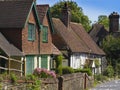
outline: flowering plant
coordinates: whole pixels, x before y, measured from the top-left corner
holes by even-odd
[[[36,68],[33,73],[35,75],[41,78],[56,78],[56,75],[54,71],[50,71],[46,69],[42,68]]]

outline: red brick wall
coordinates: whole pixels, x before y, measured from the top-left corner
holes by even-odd
[[[37,27],[35,19],[34,14],[35,13],[31,12],[25,27],[22,29],[12,29],[14,28],[10,29],[0,29],[0,32],[2,32],[4,36],[8,39],[9,42],[13,44],[23,52],[26,54],[33,54],[31,55],[36,54],[40,53],[39,52],[38,47],[39,44],[38,43],[38,27]],[[28,23],[27,25],[28,21],[30,23],[34,23],[36,26],[36,40],[34,41],[28,41]]]
[[[52,51],[51,46],[52,40],[50,28],[49,23],[47,16],[46,14],[45,16],[42,23],[44,26],[48,26],[48,43],[43,43],[42,40],[42,31],[41,29],[40,40],[40,53],[43,54],[51,54],[52,53],[51,49]]]
[[[22,49],[25,54],[38,54],[39,53],[38,46],[38,27],[37,27],[34,15],[33,10],[30,14],[29,19],[28,17],[28,21],[25,27],[22,31]],[[28,38],[28,23],[32,23],[36,25],[36,37],[35,41],[29,41]]]

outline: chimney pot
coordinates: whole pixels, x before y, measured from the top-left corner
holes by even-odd
[[[67,2],[65,2],[64,7],[62,9],[62,14],[61,12],[62,16],[61,14],[61,20],[67,28],[69,28],[71,19],[71,15],[70,10],[68,6]]]
[[[116,12],[114,12],[110,14],[109,17],[109,30],[110,34],[112,32],[117,32],[119,29],[119,14]]]

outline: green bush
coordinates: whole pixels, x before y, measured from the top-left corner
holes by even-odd
[[[59,68],[57,67],[62,66],[62,63],[63,57],[64,56],[60,55],[56,57],[56,68]]]
[[[16,75],[12,73],[10,76],[11,82],[14,84],[16,84],[18,79]]]
[[[74,73],[74,69],[70,67],[63,67],[62,70],[63,74],[69,74]]]
[[[83,69],[76,69],[74,70],[76,74],[77,72],[86,73],[90,76],[92,76],[92,70],[91,72],[90,68],[87,68]]]
[[[60,67],[56,68],[56,70],[55,70],[58,75],[62,75],[62,66],[58,66]]]
[[[98,81],[102,81],[102,77],[104,77],[100,74],[96,75],[95,74],[95,79]]]
[[[109,64],[105,70],[104,69],[103,75],[108,76],[106,77],[112,78],[114,75],[114,70],[112,66],[110,65]]]
[[[95,75],[95,79],[98,81],[101,81],[109,79],[107,77],[102,75],[103,74],[97,74],[99,75]]]
[[[116,71],[119,76],[120,74],[120,64],[117,64],[116,67],[117,70]]]
[[[27,84],[26,88],[28,89],[26,90],[40,90],[41,81],[38,79],[38,77],[32,74],[26,76],[26,80],[29,80],[27,81],[31,80],[35,82],[32,84],[31,83]]]
[[[62,63],[63,57],[64,56],[60,55],[56,57],[56,72],[57,74],[62,75]]]
[[[93,60],[95,61],[95,65],[97,69],[100,65],[100,63],[98,59]]]
[[[26,76],[26,80],[35,80],[36,79],[35,75],[30,74]]]

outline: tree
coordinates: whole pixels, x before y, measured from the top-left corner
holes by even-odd
[[[120,63],[120,38],[115,38],[111,35],[108,36],[104,39],[102,43],[102,47],[105,52],[106,53],[108,62],[114,67],[115,70],[117,63]]]
[[[84,15],[83,10],[82,8],[78,6],[76,2],[72,1],[67,1],[68,5],[71,10],[71,21],[74,22],[81,23],[86,30],[87,31],[89,31],[91,27],[90,22],[91,24],[91,22],[88,17],[89,16]],[[63,1],[61,1],[57,3],[51,7],[51,13],[52,17],[59,18],[61,18],[61,13],[62,7],[63,7],[65,2]]]
[[[99,24],[103,24],[104,25],[106,29],[109,29],[109,20],[107,16],[105,15],[100,15],[98,18],[98,22]]]

